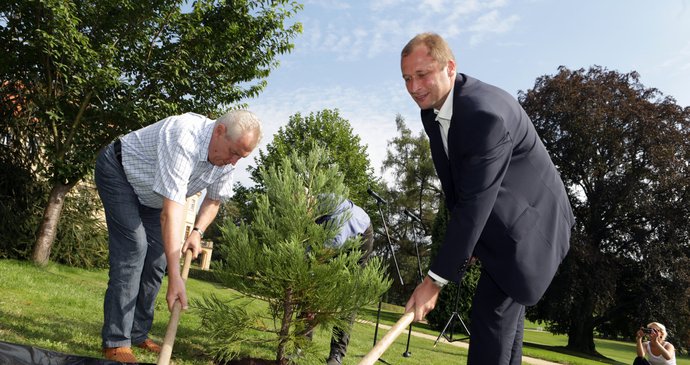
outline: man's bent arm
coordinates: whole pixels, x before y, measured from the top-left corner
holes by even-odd
[[[183,309],[187,309],[187,301],[184,283],[181,277],[179,264],[180,258],[180,249],[182,241],[182,228],[184,220],[184,205],[164,197],[163,202],[163,208],[161,214],[161,224],[163,243],[167,262],[168,278],[168,288],[166,298],[170,310],[172,310],[173,305],[176,300],[180,300]]]

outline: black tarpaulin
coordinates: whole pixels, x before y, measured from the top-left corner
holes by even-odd
[[[0,365],[121,365],[122,363],[104,359],[65,354],[57,352],[24,345],[14,344],[0,341]],[[137,363],[141,365],[154,365],[156,364]]]

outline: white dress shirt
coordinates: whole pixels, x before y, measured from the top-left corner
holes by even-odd
[[[436,119],[439,123],[439,127],[444,149],[448,158],[448,132],[450,127],[453,109],[454,82],[450,92],[440,110],[434,109],[434,113],[436,113]],[[437,275],[431,271],[428,271],[428,275],[436,281],[444,285],[449,281]]]

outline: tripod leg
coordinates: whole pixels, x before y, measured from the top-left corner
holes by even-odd
[[[468,336],[471,336],[470,332],[467,327],[466,325],[460,316],[458,314],[458,318],[464,329]]]
[[[401,355],[404,357],[411,357],[412,355],[410,351],[409,350],[410,341],[412,329],[412,324],[409,325],[408,334],[406,347],[406,351]]]
[[[385,217],[384,217],[380,202],[377,204],[379,212],[383,225],[384,229],[388,243],[388,247],[391,255],[398,278],[400,280],[401,286],[404,286],[404,283],[395,254],[388,230],[386,223]]]
[[[457,312],[453,312],[449,321],[450,327],[450,331],[445,335],[444,336],[448,341],[449,342],[454,342],[453,336],[455,332],[455,324],[453,321],[456,317],[461,321],[462,321],[460,316]]]
[[[380,317],[382,305],[382,297],[381,297],[378,305],[377,316],[374,337],[373,342],[373,346],[376,347],[377,341],[378,332],[380,321]],[[378,360],[376,361],[383,363],[387,365],[392,365],[384,360],[385,359],[378,358]]]
[[[380,298],[378,306],[377,314],[377,318],[376,323],[374,337],[373,342],[373,346],[375,346],[377,341],[378,329],[379,329],[380,317],[382,305],[382,298]]]
[[[450,318],[437,338],[434,344],[434,346],[435,348],[437,344],[441,337],[445,337],[445,333],[448,328],[451,324],[456,314],[455,311],[451,316]]]

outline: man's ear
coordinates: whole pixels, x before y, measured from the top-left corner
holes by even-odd
[[[220,123],[216,125],[213,132],[214,134],[220,137],[225,135],[226,129],[225,125],[224,125]]]
[[[456,66],[455,61],[451,59],[451,60],[448,61],[447,67],[448,77],[452,77],[456,72]]]

